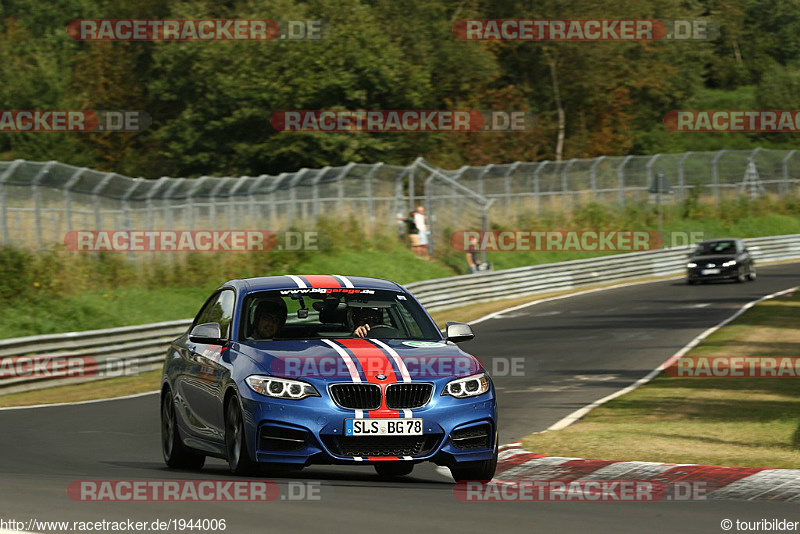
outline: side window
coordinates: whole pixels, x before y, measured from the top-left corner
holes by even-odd
[[[220,324],[221,333],[224,339],[230,339],[230,327],[233,315],[235,300],[235,293],[231,290],[223,290],[218,295],[207,302],[195,320],[194,325],[215,322]]]

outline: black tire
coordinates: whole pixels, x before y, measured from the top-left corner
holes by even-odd
[[[199,469],[203,467],[205,460],[205,456],[194,452],[185,447],[181,440],[177,424],[174,400],[169,390],[166,390],[162,396],[161,407],[161,436],[162,452],[166,465],[171,468],[188,469]]]
[[[414,470],[414,463],[407,461],[388,461],[374,464],[374,467],[378,475],[383,478],[391,478],[409,475]]]
[[[243,476],[257,474],[259,470],[257,462],[254,462],[251,458],[245,442],[246,437],[241,409],[237,398],[234,396],[228,400],[225,411],[225,440],[228,463],[232,473]]]
[[[457,464],[450,467],[451,473],[456,482],[465,481],[474,481],[489,482],[493,477],[496,470],[498,459],[498,447],[496,443],[493,456],[490,460],[471,462],[466,462],[462,464]]]

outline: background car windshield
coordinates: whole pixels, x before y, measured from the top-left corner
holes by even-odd
[[[700,243],[694,253],[694,255],[724,254],[732,254],[736,253],[736,245],[735,241],[714,241],[716,242]]]
[[[241,340],[261,340],[256,331],[256,312],[259,302],[280,298],[285,302],[288,312],[286,323],[272,339],[277,340],[296,339],[343,338],[355,337],[354,329],[365,322],[370,326],[369,338],[421,340],[441,340],[441,333],[417,303],[405,295],[391,291],[369,290],[371,293],[348,294],[342,293],[322,294],[287,294],[283,291],[271,291],[254,293],[246,298],[243,310]]]

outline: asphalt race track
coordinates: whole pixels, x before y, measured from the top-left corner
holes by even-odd
[[[0,411],[0,519],[82,521],[156,520],[209,518],[227,520],[226,532],[431,532],[585,532],[590,533],[661,532],[719,532],[722,519],[755,521],[763,519],[800,520],[800,507],[792,503],[718,501],[698,502],[608,503],[459,502],[453,495],[453,483],[428,464],[418,467],[411,476],[397,482],[380,482],[371,468],[313,467],[286,478],[274,478],[285,498],[293,481],[321,482],[318,501],[277,500],[269,503],[225,502],[75,502],[67,494],[68,483],[81,480],[231,479],[225,463],[211,459],[201,472],[168,471],[161,458],[157,395],[136,398],[71,406]],[[475,325],[476,339],[463,347],[492,368],[492,357],[524,358],[524,376],[495,376],[500,402],[501,443],[514,442],[530,432],[544,429],[576,409],[628,385],[647,374],[701,332],[723,320],[748,301],[800,284],[800,264],[761,267],[756,283],[688,286],[677,280],[631,286],[546,302],[507,313]]]

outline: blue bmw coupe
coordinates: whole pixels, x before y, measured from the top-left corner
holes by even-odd
[[[497,412],[493,383],[479,360],[461,350],[456,344],[473,338],[472,330],[464,323],[448,323],[444,336],[417,300],[400,285],[386,280],[334,275],[286,275],[227,281],[204,304],[186,333],[171,343],[164,366],[161,390],[162,451],[168,467],[201,469],[207,456],[226,459],[234,474],[253,474],[261,470],[299,468],[313,464],[371,464],[382,477],[410,475],[415,464],[426,461],[448,467],[456,480],[491,480],[496,467],[498,451]]]

